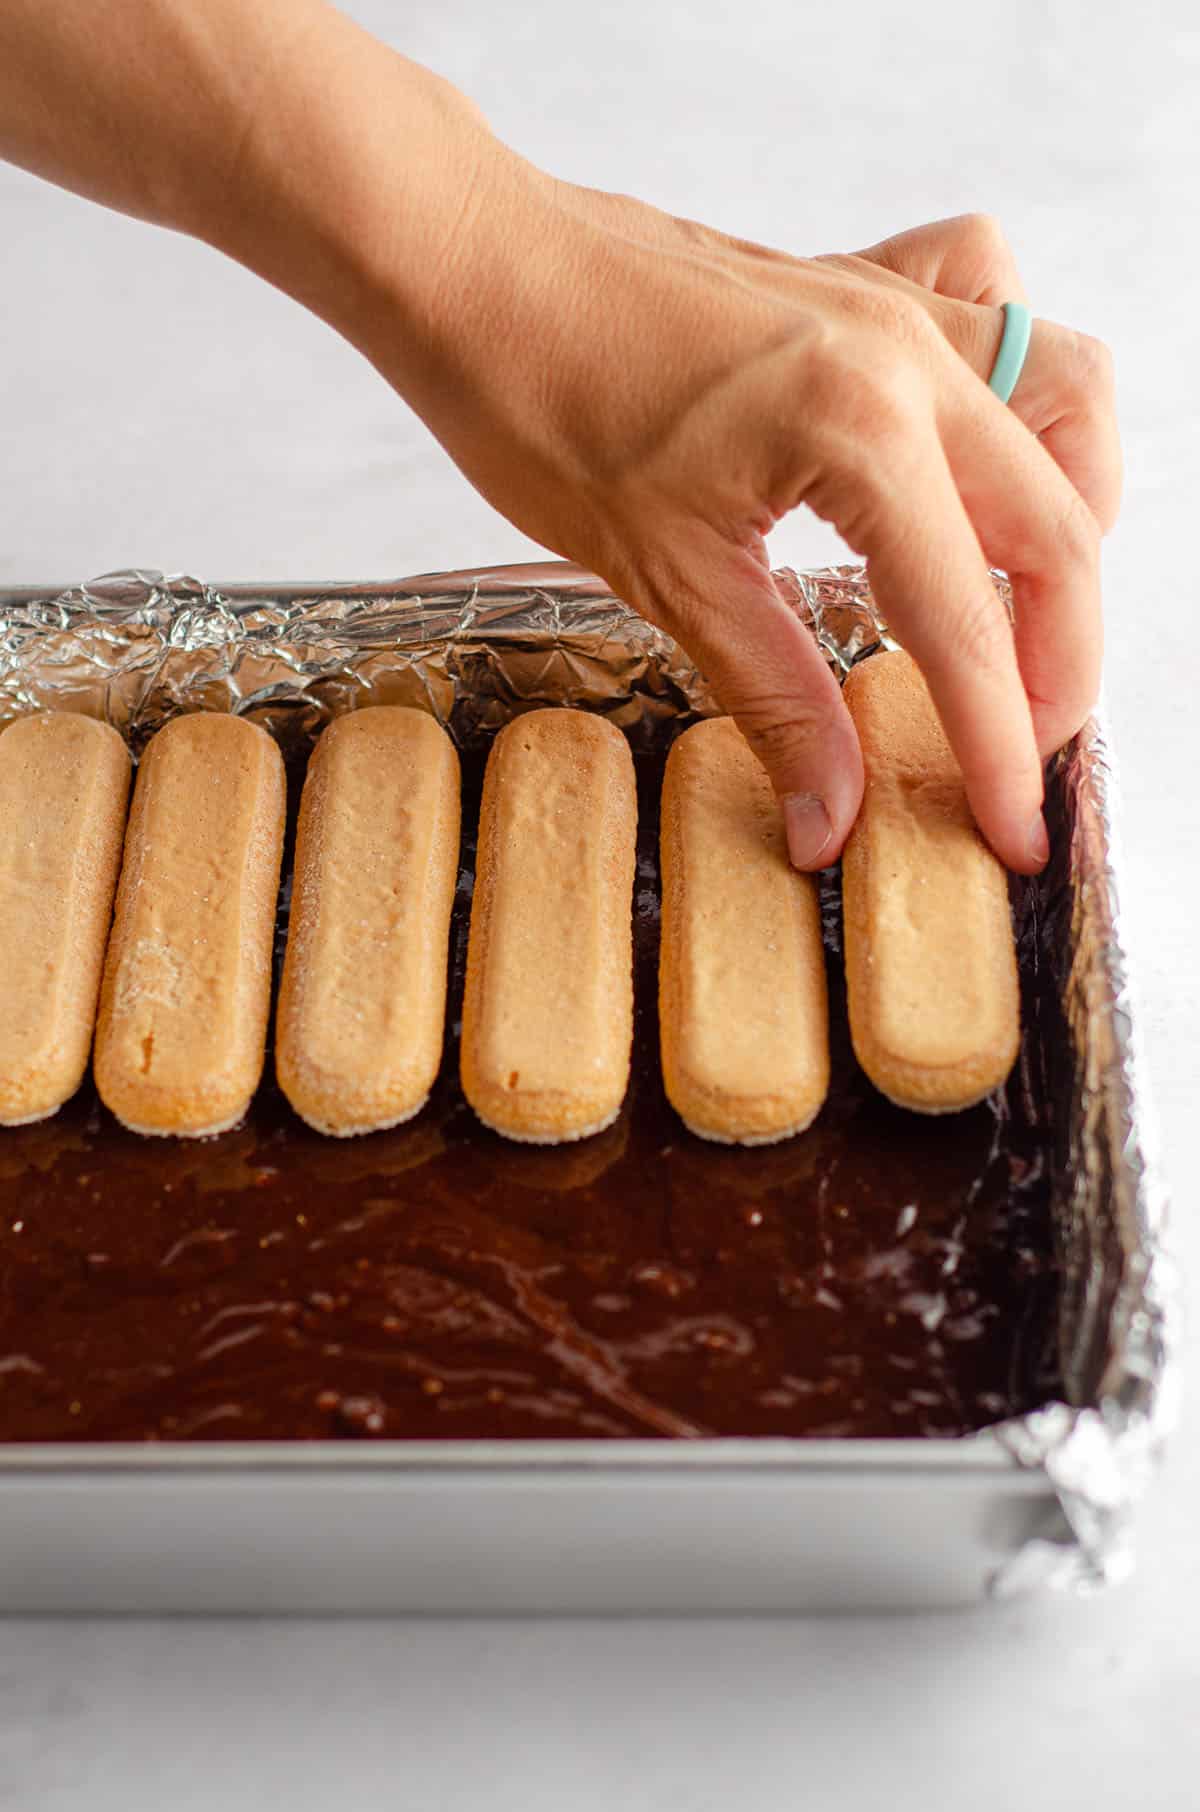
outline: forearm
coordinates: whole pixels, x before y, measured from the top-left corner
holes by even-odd
[[[290,54],[290,40],[311,27],[322,9],[309,3],[248,5],[239,0],[53,0],[0,0],[0,154],[39,175],[121,211],[162,224],[191,229],[197,208],[208,208],[225,184],[245,120],[253,116],[255,90],[268,80],[271,62]]]
[[[507,158],[471,104],[439,77],[389,50],[321,0],[54,0],[0,0],[0,157],[119,211],[204,239],[311,307],[373,356],[370,324],[384,287],[394,337],[397,310],[411,315],[414,344],[424,339],[460,224],[481,184],[480,165]]]

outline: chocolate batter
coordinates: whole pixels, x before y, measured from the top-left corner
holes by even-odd
[[[833,1052],[831,1098],[811,1131],[774,1148],[731,1150],[689,1136],[666,1104],[659,1077],[655,1001],[658,924],[656,841],[660,762],[642,765],[635,949],[637,1006],[632,1087],[617,1125],[583,1144],[550,1150],[510,1145],[479,1127],[457,1088],[457,1048],[480,766],[464,763],[464,854],[453,931],[447,1055],[430,1104],[411,1124],[344,1143],[307,1131],[267,1079],[243,1127],[209,1142],[142,1140],[118,1128],[87,1085],[53,1121],[0,1133],[0,1439],[18,1440],[955,1435],[1028,1409],[1056,1393],[1053,1343],[1058,1282],[1049,1224],[1048,1130],[1037,1110],[1037,998],[1027,963],[1023,1057],[1003,1101],[936,1121],[894,1110],[865,1083],[850,1053],[840,972],[837,884],[826,886]]]

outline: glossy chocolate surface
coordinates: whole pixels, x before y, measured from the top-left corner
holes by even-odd
[[[546,1150],[510,1145],[477,1125],[456,1084],[457,1042],[480,768],[464,763],[464,862],[454,918],[447,1057],[429,1106],[407,1127],[346,1142],[319,1137],[293,1117],[268,1074],[244,1126],[209,1142],[145,1140],[124,1132],[98,1104],[91,1083],[52,1121],[0,1132],[0,1440],[953,1435],[1026,1410],[1053,1394],[1057,1275],[1050,1234],[1047,1131],[1037,1107],[1036,982],[1027,974],[1023,1057],[1003,1100],[936,1121],[894,1110],[866,1084],[850,1053],[837,949],[836,877],[826,880],[833,1056],[831,1097],[812,1130],[779,1146],[740,1151],[707,1144],[686,1133],[665,1102],[658,1071],[655,988],[658,933],[656,815],[661,762],[643,767],[636,912],[636,1034],[630,1095],[615,1127],[580,1145]]]

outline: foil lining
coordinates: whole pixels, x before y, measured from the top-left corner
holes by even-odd
[[[61,592],[0,592],[0,722],[35,709],[67,708],[103,718],[123,731],[136,753],[163,722],[181,711],[222,710],[248,715],[273,733],[288,754],[303,754],[332,716],[370,703],[420,704],[447,726],[463,748],[484,743],[513,713],[547,703],[570,703],[608,715],[639,747],[650,747],[718,708],[705,682],[678,646],[580,570],[556,563],[436,574],[384,585],[213,587],[190,577],[125,570]],[[1035,1532],[996,1570],[991,1589],[1000,1596],[1040,1581],[1086,1587],[1119,1578],[1129,1567],[1132,1512],[1173,1418],[1177,1391],[1179,1287],[1165,1238],[1166,1195],[1155,1166],[1118,898],[1114,774],[1103,721],[1094,718],[1049,767],[1047,802],[1054,855],[1044,876],[1020,890],[1016,915],[1022,960],[1047,966],[1046,1077],[1054,1117],[1056,1229],[1064,1275],[1060,1336],[1064,1399],[968,1439],[996,1446],[1015,1464],[1042,1471],[1059,1507],[1049,1527]],[[839,677],[887,637],[860,567],[775,575],[782,593],[807,623]]]

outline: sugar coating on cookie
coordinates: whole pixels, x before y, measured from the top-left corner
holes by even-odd
[[[873,655],[852,670],[843,689],[864,752],[865,790],[862,808],[843,855],[844,934],[849,1016],[854,1050],[867,1076],[884,1095],[901,1107],[932,1114],[957,1111],[975,1104],[1005,1081],[1017,1056],[1020,1032],[1019,986],[1006,872],[976,828],[959,768],[919,670],[907,653]]]
[[[789,863],[782,815],[766,773],[731,718],[697,723],[674,743],[665,770],[661,815],[662,933],[659,979],[659,1018],[664,1084],[669,1098],[689,1129],[708,1140],[749,1145],[777,1142],[807,1128],[821,1108],[829,1085],[828,1008],[818,893],[812,876],[799,874]]]
[[[78,1089],[88,1061],[120,859],[130,779],[130,757],[121,736],[107,724],[82,715],[51,710],[20,718],[0,733],[0,1125],[20,1125],[51,1116]]]
[[[458,868],[461,781],[457,753],[445,732],[429,714],[402,706],[367,707],[340,717],[323,733],[309,762],[299,817],[288,940],[277,1017],[275,1071],[294,1110],[317,1131],[344,1137],[395,1126],[415,1116],[427,1100],[441,1060],[446,999],[448,936]]]
[[[609,1126],[618,1114],[628,1083],[632,1030],[632,906],[637,812],[633,765],[626,739],[606,719],[561,707],[531,712],[512,721],[496,738],[488,762],[482,800],[463,1016],[461,1070],[464,1092],[482,1122],[508,1138],[531,1143],[554,1143],[587,1137]]]
[[[96,1083],[104,1103],[129,1129],[149,1135],[203,1136],[228,1129],[244,1115],[261,1075],[270,1002],[271,961],[285,811],[283,762],[273,738],[246,719],[220,713],[199,713],[174,719],[152,738],[141,761],[129,822],[114,921],[103,980],[95,1052]]]

